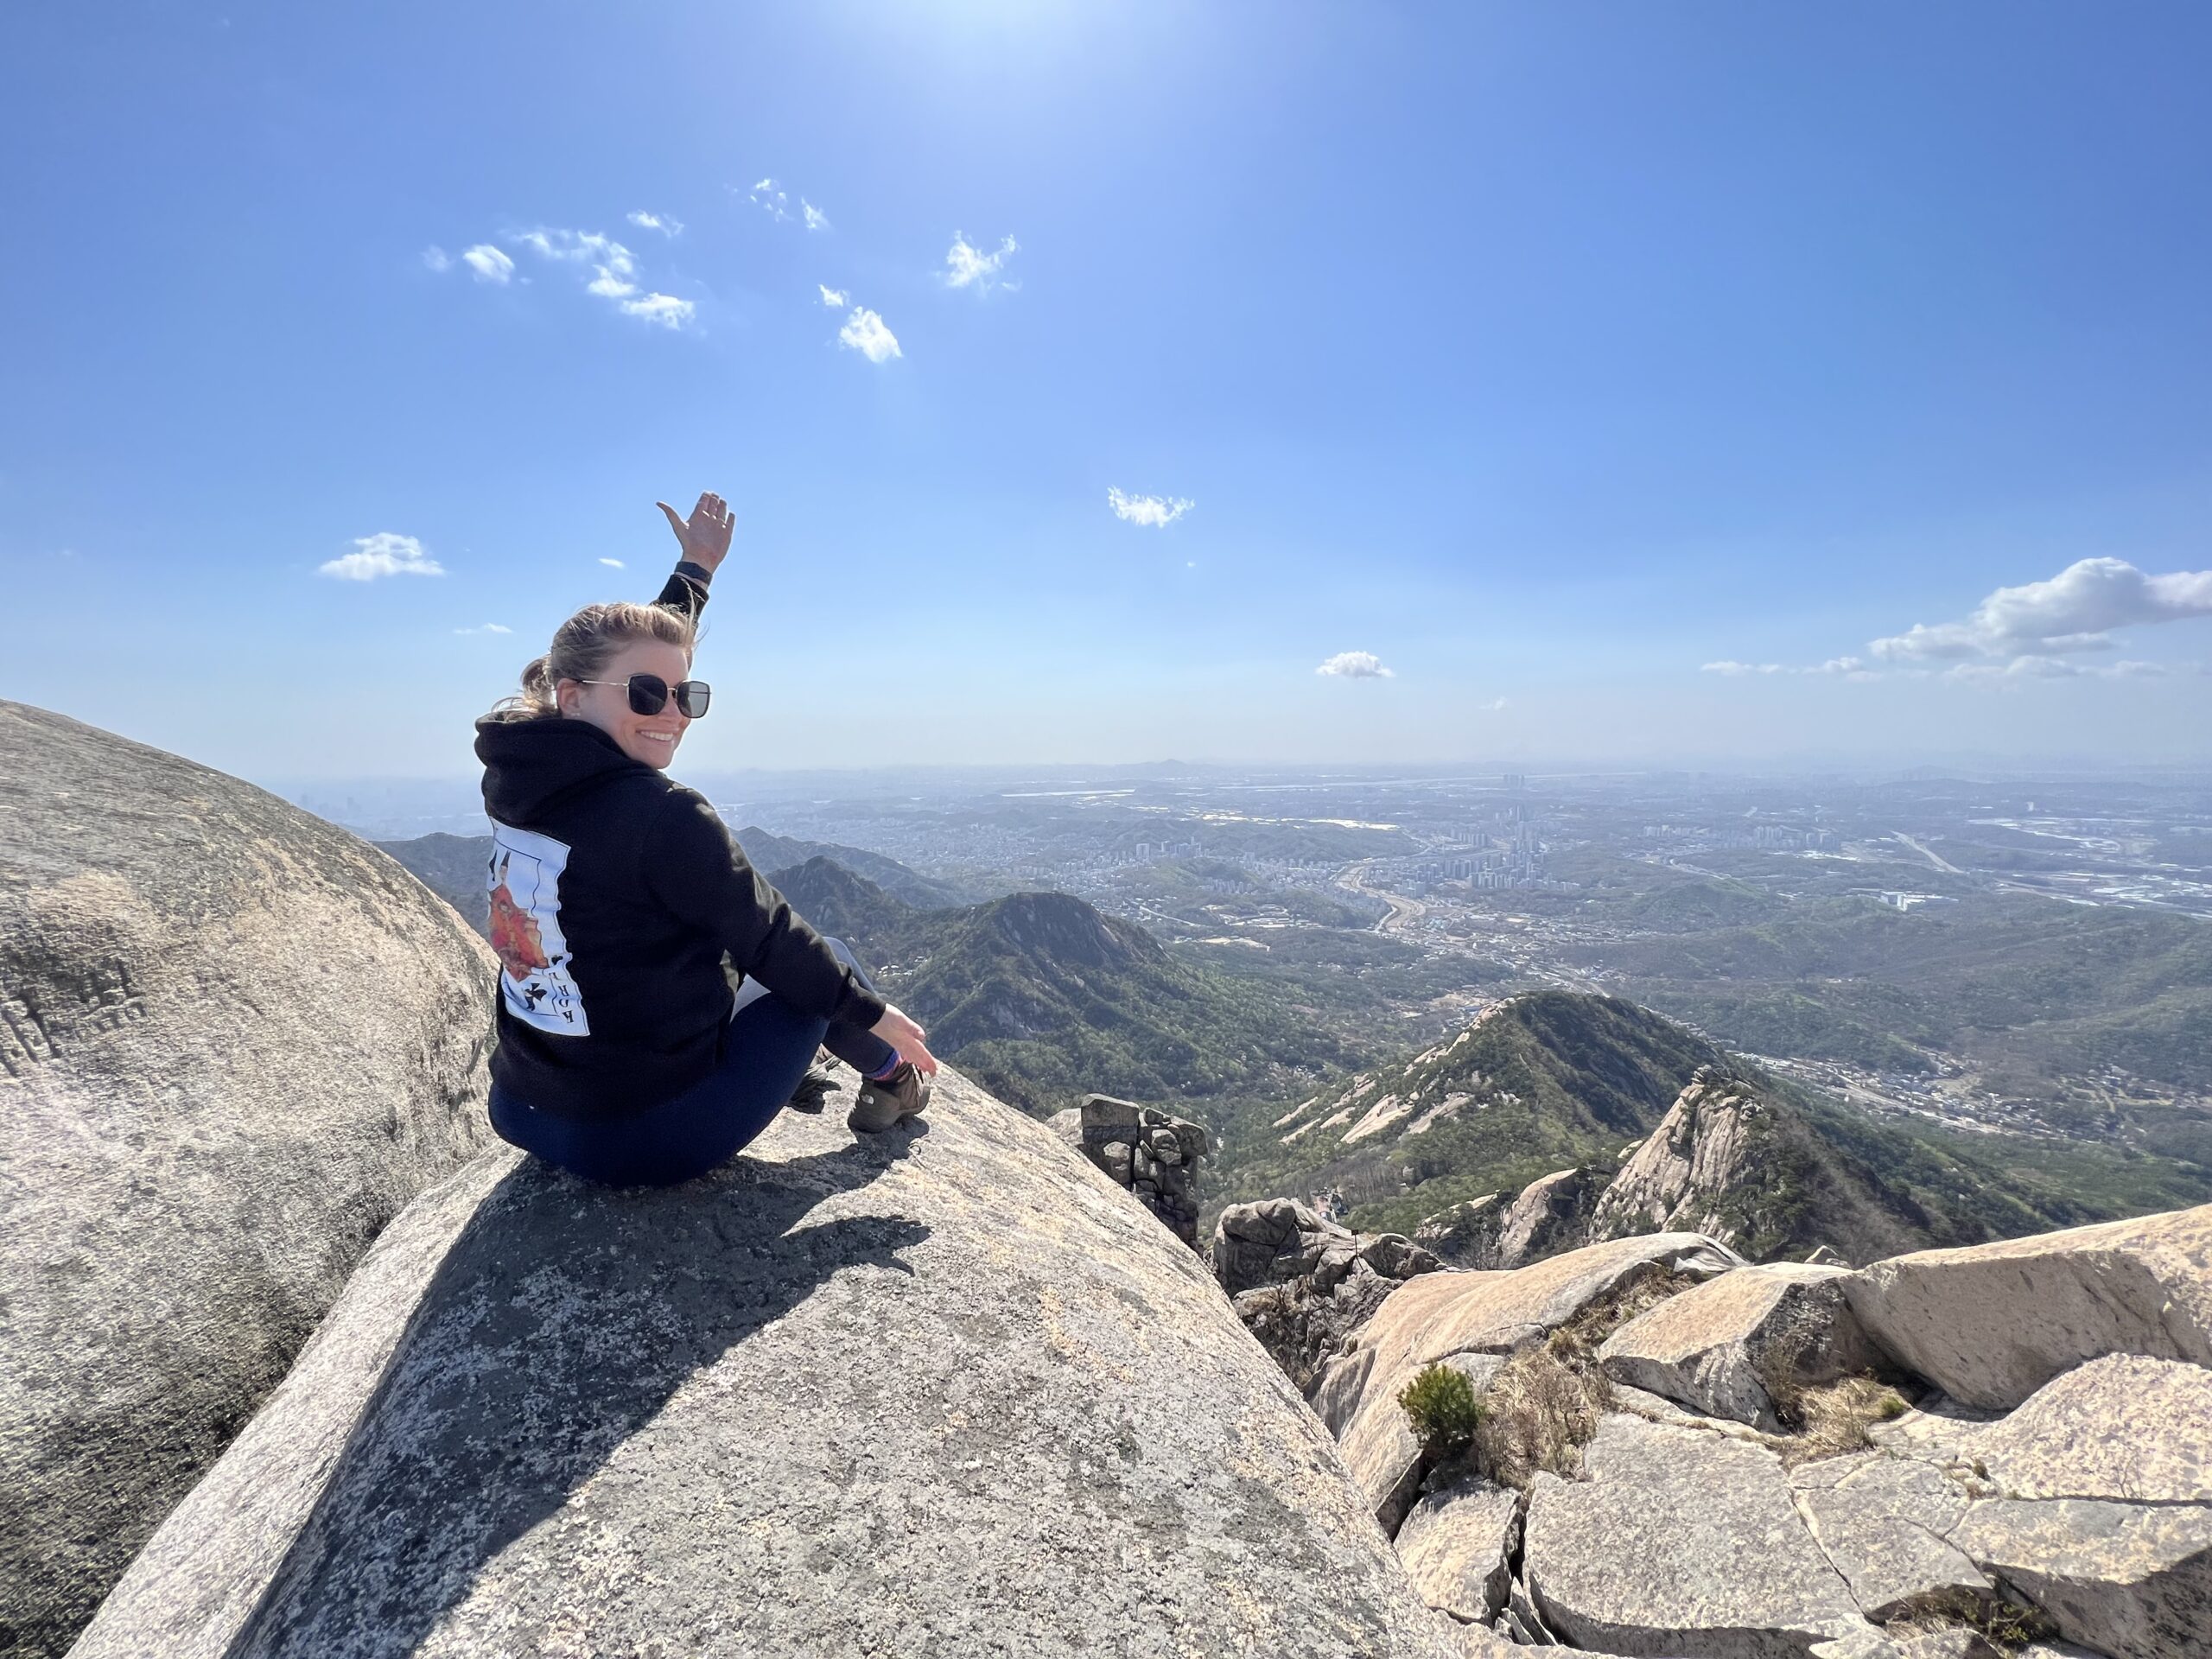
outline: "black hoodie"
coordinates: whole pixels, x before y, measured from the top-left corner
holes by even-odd
[[[501,962],[493,1080],[518,1099],[549,1113],[572,1117],[614,1117],[664,1102],[705,1077],[721,1060],[738,976],[750,976],[807,1014],[868,1027],[880,1020],[886,1007],[751,866],[710,804],[700,794],[624,753],[611,736],[585,721],[551,717],[479,721],[474,750],[486,766],[483,791],[495,839],[489,868],[493,945]]]

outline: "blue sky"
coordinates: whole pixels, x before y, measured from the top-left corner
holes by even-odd
[[[2193,5],[1051,3],[279,5],[14,6],[0,23],[6,397],[0,399],[0,690],[257,778],[467,772],[469,726],[578,603],[652,591],[675,548],[652,503],[721,491],[741,523],[698,665],[718,700],[685,745],[693,768],[988,761],[1900,760],[1927,753],[2212,760],[2212,11]],[[376,552],[439,569],[347,581],[323,567]],[[1192,505],[1165,525],[1117,517],[1112,493]]]

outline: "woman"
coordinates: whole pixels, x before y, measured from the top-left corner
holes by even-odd
[[[708,686],[690,677],[696,618],[731,539],[731,514],[719,496],[703,493],[688,523],[662,502],[684,555],[656,603],[587,606],[561,626],[548,653],[524,668],[521,691],[476,723],[494,844],[489,867],[493,945],[502,963],[490,1111],[501,1137],[588,1179],[616,1185],[664,1185],[705,1173],[754,1138],[788,1102],[821,1044],[862,1074],[849,1126],[878,1133],[923,1110],[937,1067],[920,1027],[880,998],[848,950],[816,933],[752,868],[706,798],[664,775],[691,722],[707,712]],[[735,993],[724,961],[753,982]]]

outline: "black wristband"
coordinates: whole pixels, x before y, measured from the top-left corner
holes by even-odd
[[[705,567],[690,560],[678,562],[675,568],[675,574],[686,576],[703,585],[710,585],[713,574]]]

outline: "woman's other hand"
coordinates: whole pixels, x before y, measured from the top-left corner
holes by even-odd
[[[925,1031],[895,1007],[888,1007],[883,1017],[870,1030],[890,1045],[904,1058],[925,1075],[934,1076],[938,1070],[938,1063],[925,1045]]]
[[[712,575],[728,553],[733,534],[734,515],[719,494],[702,493],[688,521],[680,517],[673,507],[664,502],[657,502],[679,540],[684,559],[697,563]]]

